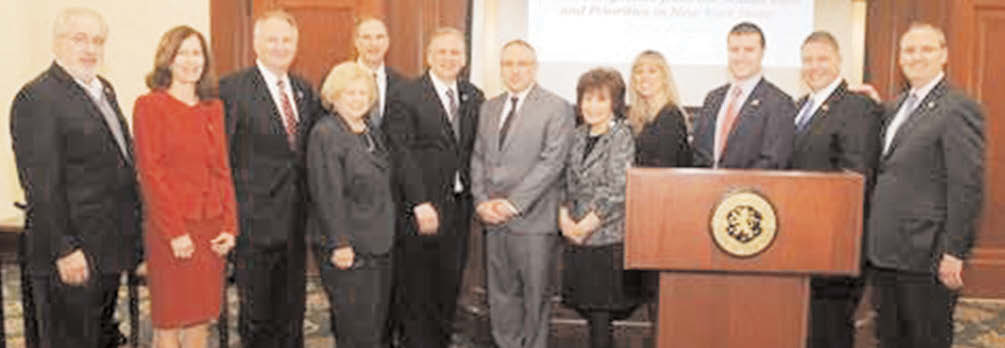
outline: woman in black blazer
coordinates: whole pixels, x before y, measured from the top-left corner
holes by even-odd
[[[669,66],[663,56],[656,51],[648,50],[638,55],[632,65],[629,95],[631,106],[627,116],[633,132],[636,136],[636,165],[644,167],[685,167],[690,165],[692,156],[688,138],[686,119],[679,105],[679,95]]]
[[[395,211],[391,190],[391,166],[386,144],[379,130],[370,127],[366,118],[377,97],[376,82],[368,70],[353,61],[335,66],[324,82],[321,93],[323,102],[331,114],[318,120],[310,133],[307,151],[307,176],[312,205],[309,227],[313,244],[319,259],[322,282],[334,310],[342,319],[333,324],[333,331],[338,332],[338,347],[388,347],[385,326],[390,298],[392,272],[390,254],[394,235]]]

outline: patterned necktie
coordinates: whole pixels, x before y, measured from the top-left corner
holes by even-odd
[[[810,112],[813,108],[814,104],[812,98],[807,98],[807,101],[804,106],[802,110],[796,120],[796,131],[801,132],[805,129],[812,117]]]
[[[455,95],[454,91],[451,87],[447,89],[446,94],[448,98],[449,110],[447,110],[449,119],[454,133],[455,138],[459,139],[460,133],[460,128],[458,114],[458,104]]]
[[[737,104],[742,93],[742,89],[736,85],[730,94],[730,100],[728,104],[727,109],[721,124],[717,138],[719,142],[716,153],[718,153],[717,161],[721,156],[727,144],[729,134],[738,115],[739,107]]]
[[[279,79],[277,82],[277,86],[280,97],[280,105],[288,141],[291,148],[295,148],[296,140],[297,120],[295,116],[291,101],[285,89],[285,83],[283,79]]]
[[[375,128],[379,128],[381,124],[382,120],[382,104],[381,102],[383,98],[379,89],[379,81],[378,84],[378,94],[377,99],[374,104],[369,113],[369,118],[371,126]],[[374,71],[373,76],[376,82],[378,78],[378,74]]]
[[[516,117],[516,112],[519,98],[515,96],[511,98],[511,107],[503,123],[502,127],[500,131],[499,143],[498,145],[501,149],[504,143],[504,142],[514,118]]]

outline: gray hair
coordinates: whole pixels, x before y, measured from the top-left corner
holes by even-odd
[[[103,17],[98,12],[88,8],[77,7],[63,9],[57,16],[54,22],[53,31],[53,37],[56,38],[67,33],[72,20],[78,17],[89,16],[97,20],[100,24],[102,29],[103,35],[107,36],[108,32],[108,27]]]
[[[298,25],[295,17],[291,14],[285,11],[281,10],[273,10],[265,13],[255,20],[254,24],[253,35],[256,38],[261,29],[261,24],[268,20],[272,19],[276,19],[284,21],[288,24],[293,28],[295,33],[299,34]]]

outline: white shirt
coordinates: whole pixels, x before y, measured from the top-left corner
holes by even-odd
[[[515,95],[511,92],[507,91],[507,97],[504,102],[504,108],[503,108],[498,127],[501,130],[507,119],[511,109],[513,108],[511,100],[514,97],[518,98],[516,108],[518,113],[524,102],[528,94],[534,88],[534,84],[531,84],[529,87],[520,92]]]
[[[843,80],[842,78],[838,77],[827,86],[822,89],[815,92],[811,92],[808,96],[806,105],[810,106],[811,108],[807,117],[812,118],[813,116],[822,105],[833,93]],[[800,121],[798,117],[803,114],[803,108],[801,108],[795,120],[795,124],[799,124]]]
[[[893,120],[891,122],[885,133],[884,142],[883,154],[887,153],[894,137],[900,127],[907,119],[913,110],[907,110],[907,103],[905,97],[905,101],[901,106]],[[909,95],[915,95],[916,99],[914,107],[915,111],[919,107],[921,107],[920,103],[924,100],[927,95],[944,77],[944,72],[940,72],[939,75],[927,84],[918,88],[913,88],[909,91]]]
[[[717,116],[716,121],[713,146],[715,162],[714,167],[717,167],[721,155],[719,147],[716,145],[720,143],[719,135],[719,131],[723,126],[723,122],[731,101],[731,96],[733,89],[737,87],[741,88],[741,93],[738,97],[736,103],[737,111],[739,117],[739,113],[752,91],[762,79],[762,73],[759,73],[745,80],[740,80],[732,82],[726,92],[726,94]],[[734,126],[739,121],[738,117],[734,122]]]
[[[457,115],[450,115],[450,99],[447,95],[447,90],[452,90],[453,96],[459,108],[460,102],[460,96],[457,87],[456,80],[449,83],[441,81],[436,75],[431,72],[429,74],[435,90],[441,102],[443,109],[450,118],[450,122],[455,122],[452,118]]]
[[[256,60],[256,64],[264,79],[267,87],[271,95],[284,127],[289,127],[283,113],[280,93],[284,93],[287,95],[293,114],[294,119],[299,121],[299,116],[290,80],[288,74],[283,74],[283,76],[278,76],[273,73],[262,64],[260,60]],[[284,90],[279,92],[277,84],[281,78],[284,82]]]
[[[429,71],[429,75],[439,98],[444,109],[449,118],[451,123],[456,122],[453,118],[459,115],[451,115],[450,110],[450,99],[447,95],[447,90],[452,90],[455,102],[460,107],[460,96],[456,84],[456,80],[448,84],[438,79],[436,75]],[[454,192],[459,193],[463,191],[464,187],[459,176],[459,172],[455,172],[454,188]]]
[[[374,74],[376,80],[378,92],[378,96],[377,100],[379,112],[382,116],[385,109],[386,101],[387,79],[386,70],[383,61],[380,66],[375,70],[371,70]],[[368,69],[370,68],[360,60],[356,60],[358,64]]]

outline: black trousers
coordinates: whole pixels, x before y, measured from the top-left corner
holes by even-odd
[[[441,216],[439,234],[428,236],[407,235],[400,238],[395,248],[394,264],[395,274],[396,308],[393,313],[396,317],[393,322],[400,327],[404,348],[428,348],[447,347],[453,328],[453,323],[463,272],[467,257],[467,247],[472,209],[471,197],[458,195],[453,197],[437,209]]]
[[[888,269],[872,268],[870,272],[870,280],[874,290],[873,302],[878,315],[877,322],[877,336],[879,340],[879,348],[950,348],[953,340],[953,314],[959,293],[947,288],[937,280],[937,275],[924,273],[911,273]]]
[[[242,346],[246,348],[303,348],[303,321],[305,309],[306,279],[305,275],[306,247],[301,240],[285,248],[269,250],[246,248],[237,251],[236,258],[235,277],[240,299],[238,330],[241,336]]]
[[[353,266],[345,270],[336,268],[330,261],[330,255],[319,254],[320,273],[323,286],[331,304],[334,314],[343,320],[332,321],[332,332],[336,339],[338,348],[385,348],[390,345],[386,327],[391,297],[391,275],[392,269],[390,253],[382,255],[371,255],[357,254]]]
[[[854,313],[861,298],[864,285],[862,278],[842,277],[814,277],[811,282],[810,319],[810,333],[808,347],[813,348],[851,348],[854,344]]]
[[[95,276],[93,269],[89,279],[81,286],[73,286],[62,283],[57,272],[47,275],[31,275],[32,295],[34,300],[36,324],[38,329],[38,348],[82,347],[116,347],[118,336],[117,324],[113,320],[114,309],[119,282],[119,274],[107,274]]]

